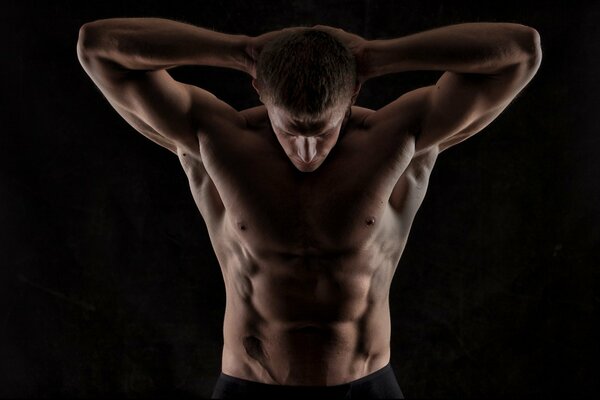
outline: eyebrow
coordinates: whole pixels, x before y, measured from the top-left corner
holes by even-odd
[[[295,130],[296,130],[300,132],[307,132],[319,130],[320,131],[327,127],[329,121],[321,122],[308,123],[295,121],[292,121],[292,123],[291,127]]]
[[[320,130],[318,133],[314,134],[312,133],[310,129],[306,128],[300,129],[301,132],[300,135],[316,136],[320,136],[327,132],[331,128],[324,130]],[[283,129],[283,131],[287,134],[295,136],[296,134],[289,132],[289,129]]]
[[[330,123],[330,120],[321,121],[313,122],[305,122],[298,120],[292,119],[290,124],[284,124],[283,131],[291,135],[290,130],[305,135],[318,130],[318,133],[310,136],[318,136],[322,135],[336,126]]]

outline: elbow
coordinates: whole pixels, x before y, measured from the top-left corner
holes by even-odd
[[[513,31],[514,64],[517,64],[530,71],[535,74],[541,64],[542,58],[541,38],[539,32],[532,27],[520,24],[511,24]]]
[[[89,27],[84,24],[79,30],[79,32],[76,49],[78,59],[80,63],[84,68],[90,64],[92,52],[91,51],[91,36]]]
[[[77,45],[78,50],[81,50],[89,53],[94,51],[103,46],[109,41],[106,34],[107,32],[106,25],[103,20],[95,20],[97,21],[88,22],[82,25],[79,29]]]
[[[529,27],[528,37],[528,50],[532,57],[533,58],[541,58],[542,53],[541,42],[541,37],[539,33],[536,29]]]
[[[542,59],[542,55],[541,38],[539,32],[535,29],[531,27],[527,26],[523,26],[524,30],[524,33],[521,46],[522,49],[526,55],[527,62],[532,68],[537,70],[540,64]]]
[[[86,23],[80,27],[79,31],[78,36],[77,46],[78,52],[89,51],[93,48],[97,41],[97,35],[94,31],[93,23]]]

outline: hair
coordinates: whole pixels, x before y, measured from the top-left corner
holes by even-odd
[[[327,109],[349,103],[357,77],[355,57],[347,46],[328,33],[314,29],[308,28],[283,33],[267,43],[262,50],[257,61],[256,74],[261,90],[262,101],[282,108],[296,117],[311,120],[318,119]]]

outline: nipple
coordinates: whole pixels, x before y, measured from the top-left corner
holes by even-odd
[[[248,228],[247,227],[245,223],[240,221],[241,222],[237,222],[237,226],[238,226],[240,230],[244,231]]]
[[[374,224],[375,222],[375,217],[371,216],[369,216],[366,220],[366,224],[370,226]]]

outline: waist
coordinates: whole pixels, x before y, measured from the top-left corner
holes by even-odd
[[[349,385],[355,385],[365,383],[382,376],[382,375],[393,374],[393,370],[389,361],[388,363],[375,371],[361,377],[345,383],[334,385],[288,385],[272,384],[249,380],[229,375],[222,372],[218,378],[224,380],[249,387],[265,388],[269,389],[281,387],[285,387],[295,389],[316,389],[329,388],[333,389],[345,387]]]
[[[390,328],[389,313],[383,314],[376,313],[363,320],[333,324],[307,326],[285,325],[263,321],[244,322],[243,318],[226,319],[224,329],[224,344],[222,364],[222,370],[225,374],[252,381],[274,384],[299,385],[335,385],[357,379],[390,361]]]
[[[284,385],[263,383],[233,376],[221,372],[215,388],[216,399],[225,394],[230,395],[258,396],[258,398],[298,398],[304,399],[311,396],[319,398],[335,398],[362,397],[381,397],[373,392],[373,388],[397,387],[397,381],[389,360],[384,366],[361,377],[345,383],[334,385]],[[389,390],[385,392],[389,396],[391,392]]]

